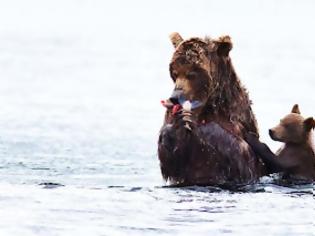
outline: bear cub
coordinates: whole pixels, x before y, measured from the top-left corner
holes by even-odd
[[[261,158],[265,164],[270,174],[273,173],[283,172],[283,179],[294,181],[302,181],[313,182],[315,179],[315,155],[314,146],[312,140],[312,131],[315,127],[315,120],[311,117],[306,119],[301,115],[298,104],[293,106],[291,113],[284,117],[277,126],[269,130],[269,135],[273,140],[283,142],[284,144],[275,155],[266,144],[260,142],[255,134],[248,134],[246,138],[247,141],[252,148]]]

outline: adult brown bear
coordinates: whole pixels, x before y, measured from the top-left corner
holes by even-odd
[[[175,49],[169,68],[175,87],[171,98],[162,103],[167,108],[164,123],[161,129],[158,144],[158,153],[162,175],[164,179],[174,185],[199,185],[234,186],[240,184],[247,184],[255,182],[260,177],[265,174],[265,167],[243,138],[245,134],[252,132],[258,135],[257,123],[251,108],[251,102],[245,89],[241,84],[233,68],[229,55],[232,45],[229,35],[216,40],[209,38],[192,38],[184,41],[178,33],[172,33],[171,39]]]

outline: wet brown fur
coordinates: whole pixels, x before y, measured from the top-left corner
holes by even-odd
[[[159,138],[159,156],[162,174],[164,178],[174,184],[191,185],[189,184],[210,185],[241,184],[255,181],[264,174],[264,167],[243,139],[245,133],[252,132],[258,135],[257,123],[251,108],[251,103],[246,90],[241,84],[236,74],[229,55],[232,45],[230,38],[226,36],[216,40],[209,38],[202,39],[194,38],[181,42],[176,41],[176,49],[170,63],[170,73],[175,85],[174,90],[180,90],[187,99],[201,101],[204,106],[193,111],[192,116],[195,124],[192,131],[185,129],[182,122],[168,110],[166,114],[164,123]]]
[[[189,91],[188,97],[192,99],[196,98],[200,100],[199,96],[203,93],[206,104],[202,109],[198,115],[199,122],[204,120],[208,122],[213,120],[224,121],[231,123],[233,127],[242,132],[250,131],[258,134],[257,126],[257,122],[251,108],[251,102],[249,99],[247,91],[238,78],[233,66],[227,50],[232,49],[232,44],[229,37],[225,36],[215,40],[208,38],[202,40],[198,38],[193,38],[184,42],[177,47],[170,64],[170,74],[175,83],[175,88],[179,86],[181,82],[187,80],[186,86],[191,88]],[[202,84],[198,86],[204,91],[195,88],[194,83],[199,82],[202,77]],[[183,78],[188,76],[194,72],[196,79]],[[183,72],[182,78],[179,78],[179,71]]]
[[[294,105],[290,114],[284,117],[277,126],[269,130],[270,135],[273,140],[283,142],[284,144],[275,155],[270,150],[266,145],[261,143],[257,140],[248,140],[256,151],[257,150],[260,155],[264,160],[271,170],[271,172],[284,172],[283,178],[293,180],[300,180],[315,181],[315,156],[314,145],[312,141],[312,131],[315,126],[315,120],[311,117],[305,119],[300,113],[298,105]]]

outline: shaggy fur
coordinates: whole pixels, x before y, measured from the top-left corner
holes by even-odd
[[[174,115],[170,109],[167,110],[164,123],[160,133],[158,150],[162,174],[164,178],[174,184],[188,185],[192,184],[209,185],[243,184],[253,182],[265,173],[265,168],[243,139],[245,134],[252,132],[258,135],[257,123],[251,108],[251,103],[246,90],[241,84],[234,70],[229,54],[233,44],[228,36],[222,37],[217,40],[209,38],[202,39],[194,38],[180,42],[181,37],[171,37],[177,40],[173,44],[176,48],[170,63],[170,73],[175,85],[174,91],[191,101],[198,100],[203,104],[200,108],[193,110],[189,116],[191,123],[192,130],[187,130],[184,125],[183,117],[188,117],[180,112]]]
[[[266,144],[260,142],[256,136],[251,134],[246,137],[248,142],[252,147],[260,156],[266,164],[270,173],[283,172],[283,178],[292,181],[300,180],[307,181],[315,181],[315,152],[312,140],[312,131],[315,127],[315,120],[311,117],[305,119],[300,113],[298,105],[294,105],[292,109],[291,113],[284,117],[281,121],[279,125],[269,130],[270,137],[276,141],[284,142],[283,147],[278,151],[276,155],[270,150]]]

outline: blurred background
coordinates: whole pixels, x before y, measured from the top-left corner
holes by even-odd
[[[280,146],[268,137],[267,130],[278,122],[281,117],[287,114],[295,103],[299,103],[302,113],[306,116],[315,115],[314,78],[315,45],[314,20],[315,1],[271,0],[208,1],[204,0],[148,1],[56,0],[52,1],[34,0],[1,0],[0,5],[0,206],[0,215],[4,220],[0,225],[1,235],[57,235],[67,232],[84,232],[105,235],[103,229],[113,233],[121,232],[121,225],[110,228],[117,223],[123,208],[126,214],[134,215],[140,207],[131,208],[136,198],[120,198],[122,192],[88,192],[92,189],[124,187],[137,188],[161,186],[165,183],[161,179],[157,157],[157,140],[164,112],[159,100],[169,97],[173,87],[168,68],[173,49],[167,35],[176,30],[185,38],[208,35],[214,37],[229,34],[234,44],[231,57],[241,81],[248,89],[259,124],[262,140],[266,142],[275,150]],[[95,221],[92,232],[82,225],[76,225],[82,219]],[[65,185],[54,192],[43,191],[42,186],[47,187],[50,183]],[[72,192],[77,196],[76,200],[84,205],[87,201],[96,203],[88,207],[74,205]],[[138,217],[143,219],[152,214],[146,211]],[[96,219],[104,219],[110,223],[103,225]],[[245,233],[238,228],[230,234]],[[141,208],[151,208],[154,203],[147,205],[140,205]],[[140,231],[151,235],[156,231]],[[162,207],[161,203],[156,206],[157,212]],[[98,209],[112,209],[104,213]],[[96,198],[86,199],[91,193]],[[95,214],[101,218],[94,217],[93,212],[97,208]],[[116,198],[115,206],[110,206]],[[21,227],[16,226],[17,222],[21,223]],[[67,223],[74,227],[66,227]]]

